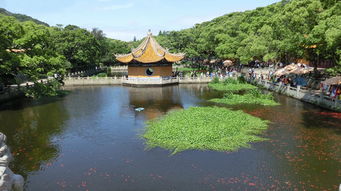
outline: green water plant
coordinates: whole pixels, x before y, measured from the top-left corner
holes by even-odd
[[[218,81],[218,82],[214,80],[210,83],[209,82],[209,87],[219,91],[238,91],[255,89],[257,88],[256,86],[246,83],[245,82],[230,78],[228,78],[223,81]]]
[[[218,77],[214,77],[211,82],[210,84],[219,84],[220,82],[219,78]]]
[[[263,93],[258,89],[253,89],[244,94],[245,95],[234,94],[230,92],[226,93],[223,98],[219,98],[211,99],[210,101],[217,103],[227,104],[229,105],[242,104],[256,104],[268,106],[275,106],[280,104],[275,101],[272,93]]]
[[[146,130],[142,136],[146,141],[147,148],[160,147],[166,149],[171,150],[173,154],[186,150],[202,150],[225,151],[235,151],[241,148],[249,148],[251,143],[266,140],[266,139],[259,136],[268,126],[268,122],[240,111],[233,111],[225,108],[213,107],[192,107],[188,109],[171,112],[159,119],[147,122]]]

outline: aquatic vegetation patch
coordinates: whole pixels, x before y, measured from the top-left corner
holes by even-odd
[[[253,85],[243,82],[242,81],[229,78],[223,81],[218,81],[214,79],[210,84],[209,82],[209,87],[219,91],[239,91],[246,90],[257,89],[257,87]]]
[[[171,112],[159,119],[147,122],[146,130],[142,136],[146,139],[147,148],[161,147],[172,151],[173,154],[186,150],[203,150],[226,151],[234,151],[240,148],[249,148],[251,143],[266,140],[266,139],[259,136],[268,126],[266,121],[256,117],[254,117],[241,111],[233,111],[225,108],[213,107],[192,107],[185,110]]]
[[[230,93],[230,92],[225,94],[223,98],[219,98],[211,99],[210,101],[217,103],[227,104],[231,105],[242,104],[256,104],[268,106],[272,106],[281,105],[275,101],[272,93],[263,93],[259,90],[257,89],[253,89],[249,91],[246,94],[242,95]]]

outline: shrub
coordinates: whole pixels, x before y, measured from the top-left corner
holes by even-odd
[[[219,83],[213,82],[209,83],[209,87],[219,91],[239,91],[246,90],[257,89],[257,87],[253,85],[245,83],[236,83],[236,81],[235,79],[233,83],[230,83],[225,81],[221,83]]]
[[[223,83],[224,85],[231,84],[236,84],[240,83],[236,80],[232,78],[228,78],[224,80]]]
[[[244,76],[239,76],[237,79],[239,83],[246,83],[246,80]]]
[[[36,82],[34,85],[35,86],[30,87],[25,90],[25,95],[26,97],[30,97],[36,99],[43,97],[48,97],[57,96],[61,94],[61,93],[60,89],[61,85],[57,80],[52,80],[45,84]]]
[[[216,84],[220,83],[220,81],[218,77],[214,77],[211,83]]]
[[[274,101],[274,99],[273,94],[269,93],[270,94],[265,94],[261,92],[261,91],[257,89],[255,89],[248,91],[246,94],[242,95],[234,94],[231,92],[225,94],[223,98],[221,98],[211,99],[210,101],[218,103],[233,105],[238,104],[257,104],[271,106],[279,105],[278,103]]]
[[[107,77],[107,74],[105,73],[100,73],[95,76],[99,77]]]

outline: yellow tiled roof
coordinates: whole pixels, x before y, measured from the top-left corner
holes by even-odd
[[[160,46],[154,38],[153,38],[151,33],[149,33],[145,40],[135,49],[129,54],[121,55],[116,55],[116,59],[120,62],[124,63],[128,63],[134,61],[134,60],[138,62],[145,63],[153,63],[158,62],[165,59],[166,61],[171,62],[176,62],[181,60],[184,58],[184,54],[175,54],[169,53],[169,51]]]

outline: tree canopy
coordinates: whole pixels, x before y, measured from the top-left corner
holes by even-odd
[[[191,28],[178,31],[160,31],[156,38],[163,47],[169,48],[170,52],[181,52],[186,53],[187,58],[198,60],[214,58],[229,59],[242,63],[257,59],[262,61],[283,62],[292,62],[298,59],[306,59],[315,65],[321,62],[330,62],[336,66],[328,70],[332,75],[341,74],[341,2],[336,0],[282,0],[282,1],[268,6],[249,11],[232,13],[216,18],[211,21],[198,24]],[[124,42],[107,38],[100,29],[95,28],[91,31],[72,25],[65,26],[59,25],[51,27],[29,17],[20,17],[1,8],[0,13],[0,82],[6,84],[20,82],[16,79],[36,80],[57,73],[62,75],[71,70],[82,70],[103,64],[108,65],[115,63],[114,54],[129,53],[131,48],[137,46],[141,41]]]
[[[232,13],[216,18],[211,21],[198,24],[191,28],[179,31],[164,32],[160,32],[157,38],[162,46],[170,48],[171,51],[184,52],[190,58],[211,58],[230,59],[242,63],[246,63],[252,60],[292,62],[298,59],[305,59],[314,64],[326,61],[334,63],[336,67],[330,70],[336,73],[341,73],[341,64],[340,60],[341,48],[341,2],[336,0],[282,0],[282,1],[268,6],[249,11]]]
[[[33,20],[22,22],[14,17],[4,15],[0,13],[0,83],[8,84],[19,83],[27,80],[34,81],[56,74],[63,75],[72,70],[83,70],[97,66],[101,63],[106,64],[112,64],[115,62],[114,53],[126,53],[130,51],[129,43],[112,39],[106,38],[103,32],[96,28],[91,31],[86,30],[74,25],[63,26],[59,25],[51,27],[38,23]]]

